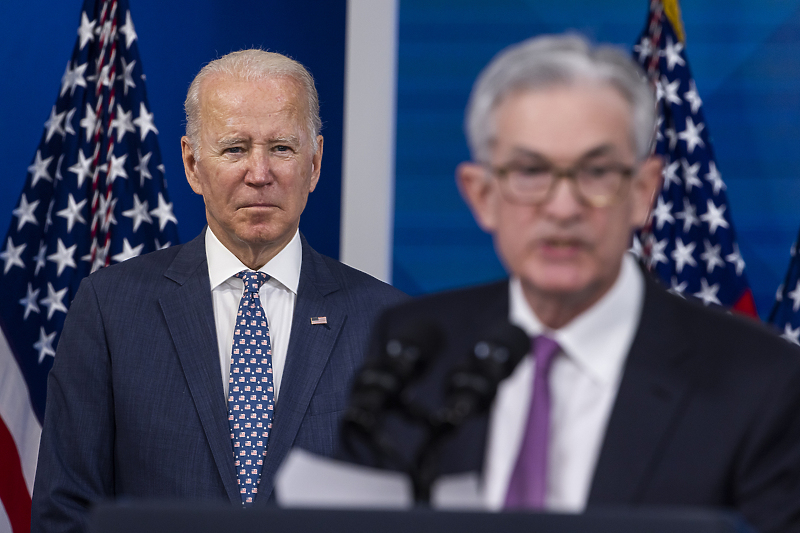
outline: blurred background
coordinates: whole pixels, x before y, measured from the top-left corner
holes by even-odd
[[[205,222],[202,200],[190,191],[183,174],[179,144],[183,129],[183,101],[189,82],[205,62],[233,50],[256,45],[290,55],[307,66],[315,76],[320,93],[325,145],[321,185],[312,195],[300,226],[311,244],[321,252],[370,271],[360,258],[387,255],[388,263],[377,274],[413,295],[496,279],[504,275],[487,236],[478,229],[459,196],[454,183],[455,165],[469,157],[462,129],[463,112],[473,80],[491,57],[505,46],[534,35],[572,29],[630,50],[646,24],[648,0],[468,0],[403,0],[367,3],[390,18],[394,26],[352,44],[370,50],[370,40],[390,42],[381,62],[358,61],[358,55],[347,56],[348,10],[360,2],[299,0],[288,3],[265,0],[194,0],[129,0],[148,91],[181,240],[185,242],[199,233]],[[726,183],[730,209],[759,314],[766,318],[789,263],[789,251],[800,225],[800,0],[687,0],[681,3],[688,59],[695,78],[722,176]],[[73,49],[80,20],[81,0],[5,2],[0,23],[0,163],[0,226],[7,228]],[[345,126],[369,137],[371,125],[344,119],[360,109],[392,130],[386,171],[366,173],[350,162],[342,178],[343,151],[354,161],[374,156],[371,147],[343,134]],[[385,236],[350,238],[343,254],[343,219],[360,220],[358,211],[374,207],[373,191],[358,182],[383,183],[388,193]],[[346,101],[348,69],[368,74],[388,65],[396,95],[380,108],[367,99]],[[353,199],[343,204],[342,182]]]

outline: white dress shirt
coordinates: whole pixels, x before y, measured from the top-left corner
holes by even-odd
[[[597,460],[626,359],[639,323],[644,295],[644,279],[634,259],[626,254],[618,277],[611,289],[592,307],[558,330],[550,331],[539,321],[526,302],[519,279],[510,280],[509,320],[531,336],[546,333],[557,341],[561,350],[552,363],[549,379],[551,391],[551,425],[548,452],[548,475],[545,508],[552,511],[581,512],[585,508]],[[533,357],[529,354],[521,362],[510,377],[500,384],[491,412],[484,472],[484,501],[488,508],[499,511],[502,507],[524,434],[532,392],[534,367]]]
[[[269,275],[269,280],[260,287],[259,296],[267,318],[271,345],[275,402],[277,401],[288,348],[302,260],[302,248],[298,230],[290,242],[271,260],[259,270]],[[208,228],[206,232],[205,242],[220,363],[224,393],[227,402],[231,354],[235,321],[244,288],[244,281],[234,276],[239,272],[248,269],[232,252],[228,250]]]

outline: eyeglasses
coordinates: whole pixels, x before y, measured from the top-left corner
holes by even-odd
[[[607,207],[618,199],[624,183],[633,176],[635,168],[616,163],[581,163],[569,169],[559,169],[547,163],[536,163],[527,165],[513,164],[502,167],[492,167],[487,165],[487,169],[498,177],[502,193],[511,202],[524,204],[539,205],[548,201],[552,195],[556,184],[562,178],[568,178],[572,183],[574,192],[579,200],[593,207]]]

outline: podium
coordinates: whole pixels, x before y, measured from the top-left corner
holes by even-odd
[[[569,514],[522,512],[505,512],[501,513],[438,511],[418,508],[406,511],[310,509],[284,509],[277,507],[244,510],[217,504],[154,502],[117,503],[96,505],[90,516],[89,533],[227,533],[234,531],[257,533],[481,533],[487,532],[526,533],[755,533],[738,515],[722,511],[688,508],[596,508],[581,514]]]

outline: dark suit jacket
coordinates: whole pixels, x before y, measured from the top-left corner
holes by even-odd
[[[48,398],[33,498],[32,531],[79,531],[89,504],[114,497],[224,500],[240,504],[223,391],[203,233],[193,241],[100,270],[83,281],[71,306],[48,380]],[[287,357],[269,445],[255,506],[266,506],[273,489],[273,476],[291,447],[299,446],[320,454],[331,455],[338,440],[338,423],[347,402],[352,377],[365,355],[371,327],[380,310],[405,298],[399,290],[316,252],[302,239],[302,265]],[[310,317],[325,316],[328,324],[312,326]]]
[[[627,360],[592,482],[588,504],[639,505],[690,505],[736,508],[761,531],[800,531],[800,351],[751,319],[736,317],[692,303],[670,294],[648,278],[642,317]],[[442,384],[448,371],[466,357],[486,326],[508,314],[508,282],[435,295],[401,304],[380,318],[376,343],[381,344],[408,321],[428,318],[440,323],[446,339],[445,351],[435,361],[429,375],[414,390],[414,398],[430,408],[442,404]],[[440,464],[443,473],[483,469],[488,415],[471,421],[443,447]],[[407,453],[418,434],[399,420],[390,420],[386,429]]]

